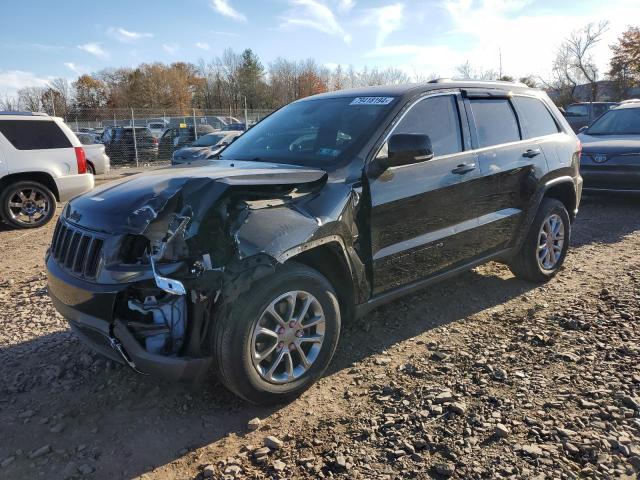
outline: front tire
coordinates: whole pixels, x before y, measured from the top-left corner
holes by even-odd
[[[17,228],[37,228],[46,224],[53,218],[56,208],[56,200],[54,195],[47,187],[40,183],[31,181],[19,181],[7,186],[0,196],[0,215],[5,222],[10,225]]]
[[[536,283],[543,283],[555,276],[563,264],[569,245],[571,230],[571,222],[566,209],[560,201],[552,198],[544,198],[535,217],[525,240],[519,252],[509,264],[509,268],[516,277]]]
[[[279,267],[274,274],[253,285],[250,291],[242,295],[230,305],[225,306],[216,321],[214,333],[214,352],[219,378],[226,387],[244,399],[254,404],[269,405],[291,401],[312,385],[324,373],[332,358],[339,338],[341,319],[337,295],[328,280],[318,272],[310,267],[292,262]]]

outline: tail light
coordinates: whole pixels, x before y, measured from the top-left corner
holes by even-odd
[[[87,166],[85,152],[83,148],[81,147],[75,147],[74,149],[76,154],[77,166],[78,174],[85,174],[87,171]]]
[[[157,145],[158,143],[158,139],[154,137],[153,137],[152,141],[154,145]]]
[[[582,151],[582,145],[580,140],[578,140],[577,145],[577,152],[578,156],[580,156]]]

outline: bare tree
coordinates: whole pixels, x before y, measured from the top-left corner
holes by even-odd
[[[594,48],[608,29],[608,21],[602,21],[598,23],[591,23],[571,33],[569,37],[565,39],[559,47],[552,65],[552,77],[550,81],[541,80],[545,85],[549,86],[558,92],[561,104],[568,103],[575,100],[575,93],[578,85],[585,83],[590,84],[590,101],[597,100],[597,83],[599,76],[599,72],[592,55]]]
[[[494,69],[485,70],[482,68],[476,68],[467,60],[466,62],[456,67],[456,76],[461,79],[466,80],[495,80],[498,78],[498,74]]]
[[[31,87],[24,87],[18,90],[18,100],[22,108],[26,109],[24,110],[35,112],[43,110],[43,104],[42,100],[45,89],[41,87],[29,86]]]
[[[11,96],[5,92],[3,96],[4,97],[0,97],[0,111],[16,111],[20,109],[19,99],[18,96]]]
[[[66,78],[58,77],[49,82],[50,89],[52,90],[52,98],[55,99],[55,109],[58,116],[66,117],[72,105],[72,89],[67,79]]]

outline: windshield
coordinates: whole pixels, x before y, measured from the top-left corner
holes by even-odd
[[[623,109],[616,109],[608,111],[591,125],[586,132],[590,135],[636,135],[640,134],[640,108],[625,108]]]
[[[224,135],[208,134],[200,137],[191,144],[191,146],[198,147],[214,146],[226,136]]]
[[[288,105],[265,119],[246,132],[225,149],[221,156],[222,159],[239,160],[270,161],[283,163],[319,166],[336,163],[361,147],[384,114],[388,111],[395,98],[389,97],[340,97],[297,102]]]

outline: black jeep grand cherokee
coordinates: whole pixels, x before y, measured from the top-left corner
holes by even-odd
[[[333,92],[299,100],[275,112],[232,143],[216,160],[150,172],[101,187],[68,203],[59,221],[46,258],[51,299],[80,337],[98,351],[141,372],[182,380],[199,378],[213,366],[224,385],[255,404],[287,401],[308,387],[324,372],[336,348],[342,320],[492,259],[507,263],[516,276],[538,283],[550,279],[562,265],[569,243],[571,224],[580,202],[579,142],[557,109],[543,93],[518,84],[482,82],[436,82],[428,84]]]

